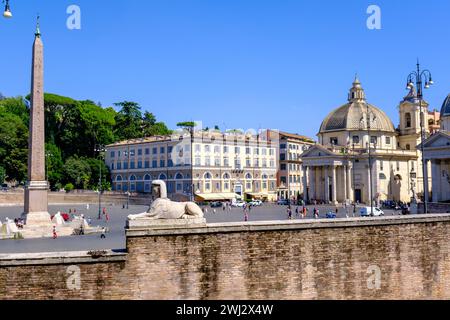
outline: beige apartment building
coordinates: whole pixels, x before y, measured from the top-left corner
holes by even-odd
[[[150,193],[152,180],[163,180],[167,183],[168,193],[172,199],[206,201],[244,199],[261,199],[269,201],[276,201],[278,144],[277,137],[269,134],[265,131],[258,134],[230,133],[223,133],[215,131],[194,131],[193,135],[186,131],[181,131],[169,136],[161,136],[123,141],[107,146],[107,155],[105,161],[111,172],[113,190],[120,192],[129,192]]]
[[[296,200],[303,199],[304,190],[302,181],[303,177],[302,162],[301,155],[316,143],[311,138],[301,135],[283,132],[279,132],[279,165],[277,179],[277,193],[278,199],[287,199]]]

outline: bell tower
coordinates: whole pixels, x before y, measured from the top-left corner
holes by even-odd
[[[400,135],[398,140],[400,148],[406,150],[416,150],[416,146],[420,144],[421,138],[421,110],[419,101],[415,87],[412,87],[409,92],[400,103],[399,108],[399,116],[400,122],[399,127]],[[423,123],[426,133],[428,133],[427,114],[428,116],[428,103],[422,100],[422,108],[424,116],[424,123]]]

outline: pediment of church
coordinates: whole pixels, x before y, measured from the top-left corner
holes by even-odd
[[[319,145],[314,145],[301,156],[301,158],[312,158],[321,157],[332,156],[336,156],[336,154],[329,150]]]
[[[450,148],[450,133],[444,132],[438,132],[438,133],[434,135],[427,139],[424,143],[424,148],[439,148],[446,147]],[[420,144],[418,147],[420,148]]]

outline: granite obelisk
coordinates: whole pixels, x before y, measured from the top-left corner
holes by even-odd
[[[25,191],[25,199],[24,212],[27,226],[32,227],[40,227],[51,226],[51,218],[48,212],[48,182],[46,181],[45,166],[45,121],[44,98],[44,68],[43,45],[39,25],[39,17],[38,20],[33,47],[32,69],[31,90],[31,105],[29,131],[28,179],[28,182]]]

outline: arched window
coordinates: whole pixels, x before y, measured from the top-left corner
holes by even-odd
[[[386,180],[386,175],[384,173],[380,173],[379,175],[379,179],[382,180]]]
[[[231,186],[230,181],[231,177],[229,173],[225,173],[224,175],[223,173],[223,188],[222,188],[225,192],[229,191]]]
[[[247,173],[245,177],[246,180],[251,180],[252,179],[252,175],[249,173]]]
[[[116,181],[123,181],[123,179],[121,175],[119,175],[116,177]]]
[[[212,174],[208,172],[204,174],[204,179],[208,179],[208,180],[212,179]]]
[[[175,177],[176,180],[180,180],[184,179],[183,175],[181,173],[177,173]]]
[[[167,180],[167,176],[163,173],[162,172],[159,176],[159,180]]]
[[[151,180],[151,176],[148,174],[147,173],[144,177],[145,182],[146,181],[150,181]]]
[[[131,175],[130,177],[130,181],[136,181],[136,176],[135,175]]]
[[[411,126],[411,115],[410,113],[406,113],[405,116],[405,120],[406,128],[410,128]]]
[[[406,145],[406,150],[411,150],[411,148],[409,144]]]
[[[225,180],[227,180],[231,179],[230,174],[229,173],[225,173],[223,176],[224,181]]]

